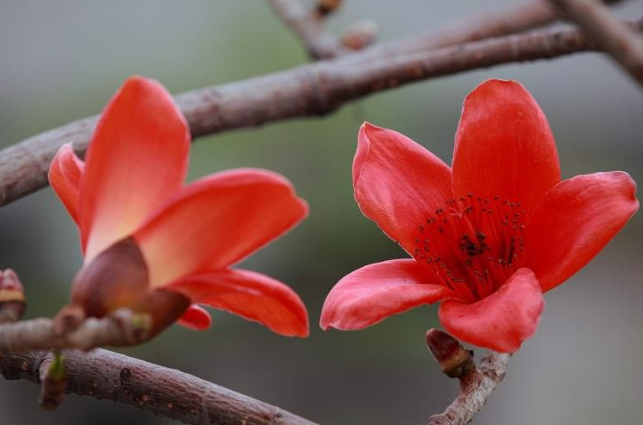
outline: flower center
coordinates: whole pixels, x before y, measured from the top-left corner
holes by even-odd
[[[491,199],[482,198],[470,193],[465,197],[445,201],[445,208],[440,208],[423,223],[418,226],[418,236],[415,240],[416,247],[413,254],[416,260],[427,267],[438,276],[444,285],[451,289],[464,299],[472,301],[481,299],[496,291],[520,266],[524,258],[524,244],[522,235],[524,228],[524,211],[519,203],[501,199],[497,196]]]

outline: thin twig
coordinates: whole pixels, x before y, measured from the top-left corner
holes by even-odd
[[[268,0],[268,2],[276,14],[284,23],[299,39],[306,49],[311,58],[316,60],[332,58],[349,52],[349,50],[342,46],[335,36],[324,28],[324,16],[315,9],[310,9],[306,7],[298,0]]]
[[[73,351],[67,352],[67,369],[70,379],[66,392],[110,400],[132,406],[163,416],[191,424],[246,425],[314,425],[314,423],[279,408],[208,382],[185,373],[105,350],[97,349],[87,353]],[[30,352],[19,354],[0,354],[0,371],[6,379],[24,379],[39,384],[40,366],[47,357],[45,352]]]
[[[464,425],[470,423],[477,412],[481,410],[493,392],[504,378],[506,372],[506,368],[510,355],[491,352],[481,360],[480,366],[465,374],[459,378],[460,384],[460,389],[458,397],[452,403],[443,413],[431,416],[428,421],[428,425]]]
[[[185,115],[194,138],[228,130],[260,126],[266,123],[301,117],[322,116],[336,110],[342,105],[378,92],[414,82],[502,64],[553,58],[594,49],[580,31],[571,29],[551,29],[529,34],[514,35],[400,56],[376,58],[354,54],[335,59],[297,67],[293,69],[220,86],[204,88],[178,95],[176,101]],[[62,144],[72,141],[77,152],[83,154],[99,117],[93,116],[38,135],[0,151],[0,207],[47,185],[47,171],[53,157]],[[641,30],[643,22],[636,22],[636,30]]]
[[[133,314],[130,310],[121,309],[102,319],[90,318],[86,319],[70,332],[62,332],[58,330],[55,319],[40,318],[14,323],[8,323],[0,325],[0,352],[19,352],[31,350],[70,349],[88,350],[96,347],[105,346],[117,347],[138,345],[148,339],[149,319],[146,315]]]
[[[638,83],[643,85],[643,39],[640,34],[611,15],[609,9],[599,2],[592,0],[550,0],[551,3],[560,8],[568,18],[578,24],[585,32],[588,38],[600,49],[611,55]]]

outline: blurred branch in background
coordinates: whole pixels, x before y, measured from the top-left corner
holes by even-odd
[[[316,425],[311,422],[279,408],[205,381],[185,373],[105,350],[97,349],[88,353],[73,351],[66,352],[66,370],[69,377],[67,392],[110,400],[132,406],[163,416],[191,424],[250,425]],[[45,352],[30,352],[18,354],[0,354],[0,372],[8,380],[23,379],[40,384],[41,365],[51,357]]]
[[[561,10],[569,20],[579,25],[585,32],[589,40],[598,48],[610,54],[639,84],[643,84],[643,39],[640,34],[611,15],[609,10],[599,2],[592,0],[550,0],[550,2]]]
[[[384,51],[381,57],[362,52],[233,83],[199,89],[175,97],[190,126],[193,138],[234,129],[259,126],[266,123],[301,117],[322,116],[336,110],[344,104],[387,89],[418,81],[502,64],[552,58],[595,49],[580,30],[566,29],[550,29],[538,32],[508,36],[397,56],[390,56]],[[75,150],[81,155],[85,150],[99,117],[95,116],[77,121],[33,137],[0,151],[0,207],[47,185],[47,174],[51,160],[62,144],[73,141]],[[643,21],[629,24],[639,32],[643,27]]]
[[[310,57],[315,60],[332,58],[349,52],[337,39],[334,35],[325,29],[324,22],[324,18],[338,7],[341,2],[326,2],[320,3],[319,7],[312,9],[307,8],[298,0],[267,0],[275,13],[283,22],[298,38],[306,49]],[[328,7],[323,5],[328,3]]]
[[[0,325],[0,352],[17,352],[31,350],[74,348],[86,350],[101,346],[112,346],[117,347],[138,345],[147,340],[150,320],[146,315],[134,314],[128,309],[120,309],[110,315],[100,319],[96,318],[74,317],[62,318],[60,313],[57,319],[40,318],[14,323],[5,323]],[[61,313],[66,314],[64,308]]]

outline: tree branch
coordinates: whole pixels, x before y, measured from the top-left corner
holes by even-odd
[[[643,39],[641,35],[611,15],[608,9],[599,2],[592,0],[550,0],[550,2],[559,8],[571,20],[578,24],[585,32],[588,38],[600,49],[611,55],[615,61],[621,65],[638,83],[643,85]]]
[[[505,377],[506,371],[506,365],[511,355],[491,352],[481,360],[480,366],[465,374],[459,378],[460,384],[460,391],[458,396],[448,408],[443,413],[431,416],[428,421],[428,425],[464,425],[470,423],[473,419],[474,415],[481,410],[495,389]]]
[[[13,323],[7,323],[0,325],[0,352],[19,352],[31,350],[68,349],[76,349],[87,350],[101,346],[110,346],[117,347],[138,345],[148,339],[149,319],[146,315],[134,314],[129,310],[121,309],[102,319],[90,318],[81,321],[68,330],[61,329],[57,320],[42,318]]]
[[[476,413],[481,410],[496,387],[504,379],[506,366],[510,354],[503,354],[490,351],[488,355],[481,360],[481,364],[478,369],[473,359],[473,351],[466,350],[459,341],[449,334],[439,329],[429,329],[426,335],[427,345],[433,357],[440,366],[444,374],[451,378],[457,378],[460,382],[460,388],[459,395],[443,413],[431,416],[427,425],[465,425],[471,422]]]
[[[412,53],[495,37],[518,33],[548,24],[560,18],[560,13],[545,0],[530,0],[516,5],[505,6],[500,10],[482,14],[437,30],[428,30],[374,46],[364,51],[364,54],[380,56],[393,56],[408,53]],[[609,2],[615,2],[620,0],[612,0]]]
[[[334,111],[344,104],[387,89],[418,81],[502,64],[546,59],[594,49],[581,31],[570,29],[551,29],[529,34],[514,35],[400,56],[370,57],[358,53],[328,61],[324,61],[234,83],[199,89],[176,96],[176,100],[189,123],[193,138],[233,129],[255,127],[266,123],[301,117],[321,116]],[[74,122],[38,135],[0,151],[0,206],[6,204],[47,185],[47,173],[51,160],[62,144],[72,141],[77,152],[83,154],[99,117],[95,116]],[[643,20],[634,25],[639,32],[643,27]]]
[[[335,36],[326,30],[323,24],[324,16],[316,10],[311,10],[306,7],[298,0],[267,0],[275,13],[293,33],[297,36],[308,52],[311,58],[315,60],[332,58],[349,52],[349,50],[342,46]]]
[[[69,381],[67,392],[110,400],[132,406],[163,416],[191,424],[246,425],[316,425],[311,422],[279,408],[205,381],[188,374],[101,349],[97,349],[88,353],[73,351],[66,352],[66,365]],[[0,354],[0,371],[6,379],[23,379],[40,384],[40,370],[43,362],[51,361],[50,354],[43,352],[30,352],[19,354]]]

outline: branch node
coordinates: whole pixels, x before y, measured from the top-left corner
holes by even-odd
[[[379,31],[379,26],[377,22],[371,19],[362,19],[352,24],[345,29],[340,39],[341,44],[345,47],[351,50],[360,50],[373,44]]]
[[[39,368],[39,377],[41,384],[41,393],[39,403],[43,409],[50,411],[57,409],[63,402],[69,380],[65,366],[65,356],[60,353],[60,349],[53,352],[46,356]]]
[[[344,0],[316,0],[316,10],[319,15],[323,17],[327,16],[329,14],[334,12],[342,6]]]

